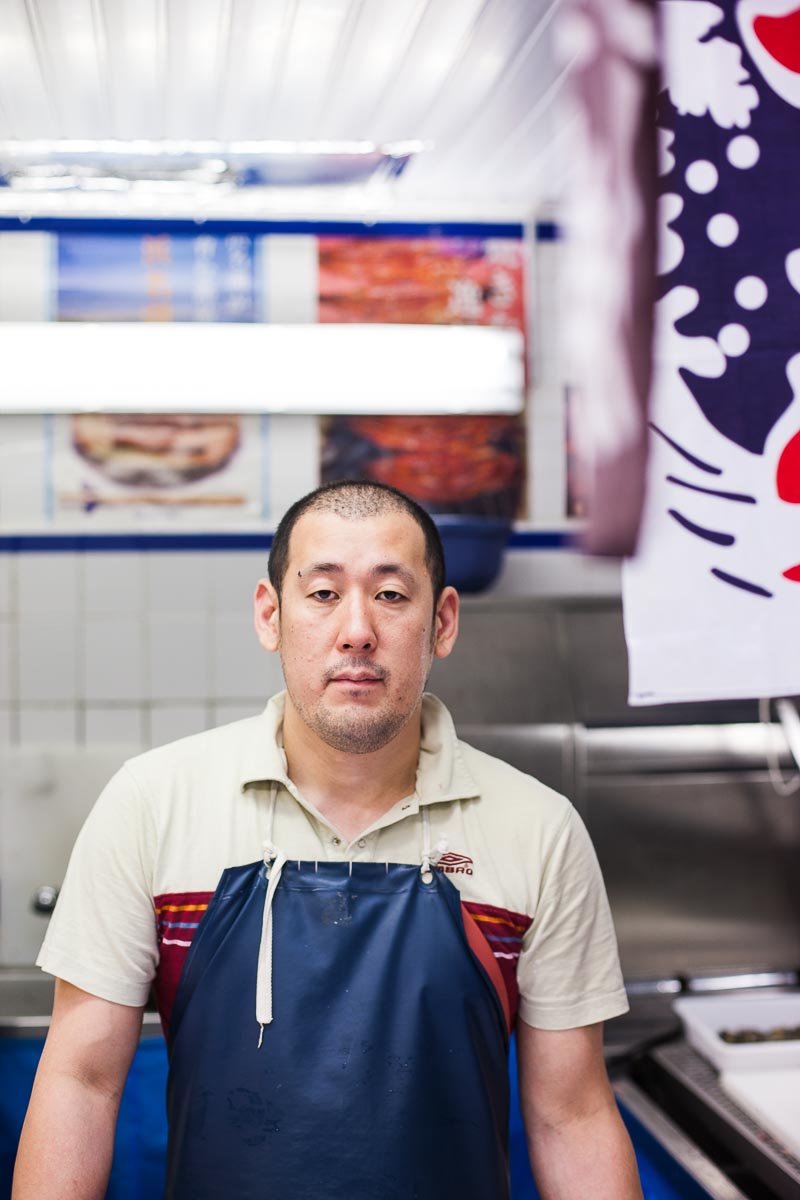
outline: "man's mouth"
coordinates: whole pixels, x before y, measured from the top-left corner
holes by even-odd
[[[344,685],[372,688],[384,682],[388,675],[388,671],[373,663],[362,660],[361,662],[355,661],[350,664],[342,664],[337,667],[333,667],[326,673],[328,682]]]
[[[345,673],[343,674],[335,675],[332,680],[334,682],[360,684],[375,684],[383,681],[380,676],[357,673]]]

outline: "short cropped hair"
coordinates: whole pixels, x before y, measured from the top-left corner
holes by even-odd
[[[346,519],[359,519],[394,511],[404,511],[415,521],[422,531],[425,539],[425,564],[432,582],[434,605],[438,602],[445,585],[445,564],[443,547],[439,532],[432,518],[418,503],[402,492],[383,483],[357,480],[340,480],[321,486],[294,503],[283,516],[274,535],[268,563],[269,578],[280,599],[289,558],[289,544],[292,531],[298,520],[308,511],[323,511],[332,512]]]

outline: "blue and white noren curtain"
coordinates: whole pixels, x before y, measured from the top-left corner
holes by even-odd
[[[633,704],[800,694],[800,5],[797,0],[665,0],[660,4],[664,73],[658,112],[661,232],[648,490],[638,556],[626,566],[624,584],[625,621],[630,657],[630,699]]]

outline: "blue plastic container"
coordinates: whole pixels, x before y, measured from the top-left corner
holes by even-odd
[[[504,550],[513,526],[510,519],[449,514],[432,514],[440,534],[445,552],[446,572],[446,582],[462,592],[471,593],[483,591],[493,583],[500,571]]]

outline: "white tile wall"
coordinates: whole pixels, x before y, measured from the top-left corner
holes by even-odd
[[[9,555],[0,555],[0,614],[5,614],[11,611],[12,603],[12,594],[14,586],[13,578],[17,562],[16,558]]]
[[[12,639],[16,631],[15,623],[4,617],[0,617],[0,703],[5,703],[13,700],[14,688],[14,678],[13,658],[14,648]]]
[[[145,555],[145,570],[148,608],[152,613],[179,612],[193,613],[206,610],[210,554],[189,552],[155,552]]]
[[[222,725],[257,715],[264,707],[264,703],[252,702],[235,702],[221,701],[214,706],[213,719],[213,725]]]
[[[118,552],[0,554],[0,744],[59,744],[144,747],[259,712],[268,696],[283,687],[279,659],[261,650],[252,628],[252,596],[257,579],[267,572],[267,551],[154,553]]]
[[[86,618],[84,636],[84,696],[87,701],[137,701],[143,696],[145,688],[145,660],[142,651],[142,621],[140,616],[103,616],[91,615]]]
[[[103,552],[83,555],[84,589],[84,606],[86,614],[135,614],[141,618],[144,605],[144,583],[145,577],[144,556],[136,553]]]
[[[241,613],[250,617],[255,588],[259,579],[267,575],[268,550],[261,551],[217,552],[208,556],[208,571],[210,604],[213,612]]]
[[[149,621],[147,642],[148,682],[148,698],[152,700],[203,700],[209,695],[209,620],[205,614],[191,610],[182,614],[153,613]]]
[[[18,610],[23,617],[29,613],[74,614],[79,606],[79,579],[81,558],[71,553],[20,554],[18,562]]]
[[[151,740],[154,745],[160,745],[201,731],[211,726],[214,722],[209,719],[208,706],[201,704],[192,705],[154,705],[150,713]]]
[[[23,706],[19,710],[19,741],[24,746],[42,744],[50,746],[74,746],[78,740],[78,712],[71,704],[60,707]]]
[[[85,712],[85,742],[86,746],[105,745],[117,745],[144,748],[145,744],[143,713],[143,705],[121,705],[112,707],[106,704],[101,706],[87,705]]]
[[[37,701],[73,701],[80,695],[78,663],[78,644],[81,628],[74,615],[53,617],[38,613],[29,614],[23,610],[19,620],[19,698],[22,702]]]
[[[251,613],[242,614],[218,613],[213,624],[212,651],[212,690],[215,695],[239,699],[251,699],[264,703],[262,699],[283,688],[283,680],[278,655],[265,652],[257,641],[253,627]]]

